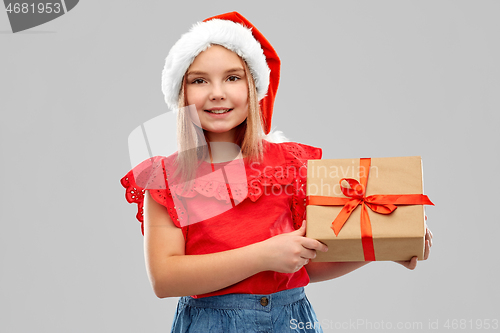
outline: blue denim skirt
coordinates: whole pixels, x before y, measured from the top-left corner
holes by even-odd
[[[231,294],[195,299],[189,296],[180,298],[178,304],[171,331],[176,333],[183,332],[201,332],[206,333],[215,332],[219,333],[250,332],[323,332],[320,326],[314,311],[304,292],[305,288],[301,287],[266,295],[244,294]]]

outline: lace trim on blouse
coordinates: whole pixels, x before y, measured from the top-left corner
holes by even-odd
[[[155,201],[166,207],[176,227],[187,225],[187,214],[180,197],[189,198],[201,195],[219,200],[228,203],[232,199],[239,203],[248,197],[252,202],[256,202],[262,195],[266,186],[272,186],[279,187],[288,185],[293,186],[292,205],[291,209],[295,229],[299,229],[305,216],[306,188],[305,190],[307,163],[307,159],[321,159],[322,149],[297,143],[288,142],[279,144],[269,143],[271,150],[269,160],[262,169],[245,166],[247,173],[247,181],[240,183],[230,183],[230,189],[227,183],[211,179],[197,178],[194,182],[192,188],[186,192],[183,191],[182,184],[169,186],[167,180],[171,172],[165,167],[165,157],[158,156],[143,162],[129,172],[121,180],[121,184],[126,190],[126,201],[138,204],[137,220],[141,222],[141,231],[144,236],[144,213],[143,209],[145,189],[149,190],[152,197]],[[276,152],[277,156],[272,154]]]

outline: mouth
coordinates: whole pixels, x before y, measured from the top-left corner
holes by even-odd
[[[234,109],[212,109],[210,110],[203,110],[206,112],[214,114],[223,114],[231,111]]]

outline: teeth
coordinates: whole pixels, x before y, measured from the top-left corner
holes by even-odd
[[[226,109],[222,110],[206,110],[211,113],[220,114],[225,113],[231,110],[232,109]]]

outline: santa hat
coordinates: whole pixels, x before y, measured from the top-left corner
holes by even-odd
[[[264,36],[245,18],[237,12],[232,12],[212,17],[197,23],[175,43],[167,56],[162,74],[162,90],[165,96],[165,100],[170,109],[176,109],[178,105],[178,98],[184,75],[198,54],[205,50],[213,44],[220,45],[238,54],[247,64],[254,79],[262,115],[264,134],[270,133],[274,100],[278,89],[280,74],[280,60],[276,52]]]

